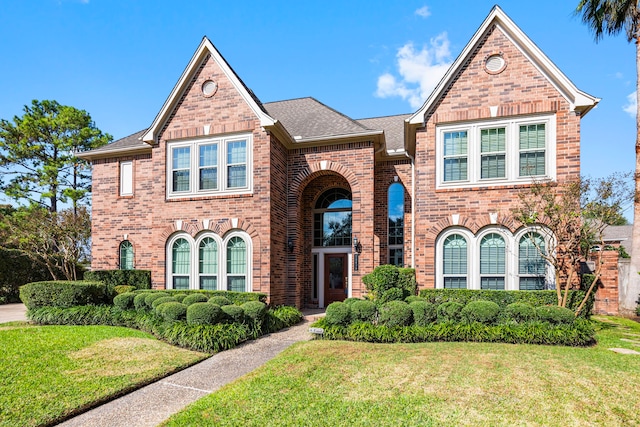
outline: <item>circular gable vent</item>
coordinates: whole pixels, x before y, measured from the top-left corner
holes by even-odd
[[[485,70],[491,74],[495,74],[499,73],[504,70],[506,66],[506,62],[503,57],[499,54],[495,54],[488,57],[485,62]]]
[[[218,88],[218,87],[217,83],[212,80],[207,80],[203,83],[202,88],[202,92],[205,97],[209,97],[213,96],[216,92]]]

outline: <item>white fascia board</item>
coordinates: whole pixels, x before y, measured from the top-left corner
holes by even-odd
[[[367,136],[376,137],[380,135],[383,135],[384,131],[370,131],[366,132],[341,135],[337,135],[307,138],[295,139],[295,143],[301,143],[320,142],[324,141],[347,140],[360,139]]]
[[[154,144],[160,129],[171,112],[190,81],[194,73],[199,66],[206,55],[210,54],[213,59],[218,65],[237,91],[259,119],[261,127],[272,126],[276,121],[269,116],[260,108],[228,64],[220,54],[208,38],[205,36],[183,72],[160,111],[155,118],[148,131],[140,138],[147,143]]]

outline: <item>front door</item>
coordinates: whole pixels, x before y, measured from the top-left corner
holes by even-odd
[[[325,307],[331,303],[337,301],[341,301],[346,300],[348,283],[348,273],[347,254],[325,254],[325,271],[324,280],[325,284],[324,303]]]

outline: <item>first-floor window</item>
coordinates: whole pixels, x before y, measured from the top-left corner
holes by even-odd
[[[172,250],[172,265],[171,263],[172,281],[173,289],[189,289],[190,285],[189,274],[190,276],[190,246],[188,241],[184,238],[180,238],[173,243]]]
[[[134,253],[132,244],[126,240],[120,243],[120,247],[119,254],[120,261],[119,266],[120,264],[120,269],[125,270],[129,270],[134,269]]]
[[[239,231],[232,231],[225,240],[213,232],[204,232],[194,238],[186,233],[179,233],[173,236],[167,243],[167,287],[176,289],[230,290],[243,292],[251,290],[251,239],[246,233]]]
[[[536,290],[553,289],[553,268],[544,257],[554,241],[552,234],[545,228],[539,226],[519,230],[515,235],[503,227],[489,227],[475,235],[469,230],[462,227],[453,227],[442,234],[436,242],[436,287],[457,289],[510,290]]]

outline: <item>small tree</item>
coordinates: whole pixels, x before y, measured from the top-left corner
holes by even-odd
[[[520,193],[520,206],[514,210],[514,218],[517,222],[534,230],[529,237],[539,253],[554,269],[558,305],[562,307],[566,305],[570,289],[580,282],[581,274],[581,265],[595,255],[595,269],[592,273],[595,278],[588,287],[583,300],[576,310],[576,316],[580,313],[600,278],[602,266],[602,252],[605,248],[604,241],[604,231],[610,225],[619,221],[623,206],[633,200],[633,193],[630,174],[614,174],[606,178],[596,179],[585,178],[560,184],[553,182],[542,182],[534,183],[529,191]],[[534,233],[541,233],[550,246],[546,249],[534,238]]]

